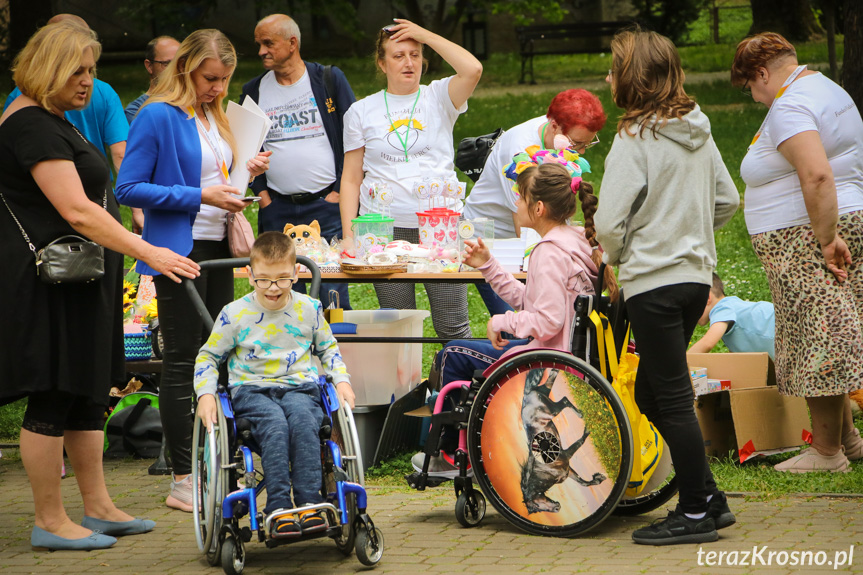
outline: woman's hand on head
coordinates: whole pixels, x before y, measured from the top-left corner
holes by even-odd
[[[238,188],[228,185],[220,184],[218,185],[210,186],[202,189],[202,204],[212,205],[230,212],[238,212],[243,210],[248,204],[235,197],[241,193]]]
[[[469,240],[465,240],[465,252],[463,262],[472,267],[478,268],[486,263],[491,257],[490,251],[481,238],[478,238],[476,242]]]
[[[261,152],[247,162],[246,166],[250,173],[251,177],[256,177],[264,173],[268,170],[270,161],[269,159],[272,154],[272,151],[264,151],[266,152]]]
[[[181,283],[181,277],[193,279],[200,275],[200,266],[191,259],[181,256],[166,248],[151,246],[151,248],[142,259],[151,267],[165,276],[178,283]]]
[[[846,268],[847,265],[851,265],[852,259],[850,252],[845,242],[837,234],[833,241],[828,244],[822,246],[821,250],[825,258],[828,270],[834,275],[838,282],[842,283],[847,279],[848,275]]]
[[[392,32],[389,38],[394,41],[407,40],[411,39],[423,44],[427,44],[429,39],[435,35],[433,33],[410,21],[405,19],[394,19],[395,24],[393,24],[388,27]]]

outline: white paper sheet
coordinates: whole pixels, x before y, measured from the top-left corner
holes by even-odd
[[[230,175],[231,185],[240,189],[243,196],[248,186],[250,174],[246,166],[246,162],[258,154],[271,125],[271,121],[253,100],[247,96],[242,107],[231,100],[228,104],[226,113],[235,142],[237,153],[233,163],[234,167]]]

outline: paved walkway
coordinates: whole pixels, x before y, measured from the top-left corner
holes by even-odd
[[[683,545],[660,548],[635,545],[630,541],[630,531],[646,522],[664,516],[664,509],[639,518],[610,518],[587,535],[573,540],[531,536],[516,530],[491,509],[481,527],[462,529],[454,519],[452,490],[446,485],[423,492],[381,487],[370,487],[370,512],[385,536],[385,555],[374,573],[427,573],[436,574],[493,573],[500,575],[515,573],[756,573],[760,574],[863,573],[863,498],[844,499],[799,497],[767,502],[749,501],[737,496],[730,501],[739,523],[721,532],[721,541],[703,546],[700,562],[698,545]],[[157,528],[149,534],[123,538],[111,549],[97,552],[32,552],[28,539],[32,525],[32,502],[27,478],[13,450],[4,450],[5,459],[0,459],[0,573],[74,573],[131,575],[136,573],[219,574],[222,569],[210,567],[197,551],[190,515],[163,507],[168,478],[147,476],[148,461],[105,461],[109,488],[116,501],[128,512],[157,520]],[[322,539],[271,549],[255,542],[247,545],[246,573],[350,573],[364,569],[354,556],[344,558],[329,539]],[[83,515],[74,478],[63,480],[64,496],[73,519]],[[726,552],[723,564],[736,563],[733,567],[709,566],[708,551]],[[791,565],[808,559],[804,551],[812,551],[811,559],[824,561],[824,566]],[[837,558],[846,564],[834,571],[833,564]],[[769,566],[770,552],[777,552]],[[751,554],[754,546],[759,552],[754,558]],[[848,554],[853,544],[853,558]]]

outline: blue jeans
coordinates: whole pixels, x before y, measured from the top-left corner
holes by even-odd
[[[513,311],[513,308],[502,299],[493,289],[490,284],[484,282],[475,285],[491,316],[502,314],[508,311]]]
[[[321,228],[321,237],[329,242],[335,238],[342,239],[341,217],[338,203],[327,202],[323,199],[315,200],[307,204],[295,204],[291,202],[283,195],[277,192],[270,191],[269,195],[273,202],[265,208],[260,209],[258,216],[259,233],[267,231],[273,231],[282,232],[286,223],[291,223],[297,225],[309,225],[313,220],[317,220]],[[340,308],[351,310],[347,283],[322,283],[319,298],[323,302],[325,307],[330,303],[329,294],[332,289],[339,294]],[[307,281],[299,281],[293,289],[302,293],[306,293]]]
[[[293,483],[294,500],[298,505],[315,504],[323,501],[320,491],[322,484],[322,470],[319,431],[323,417],[319,386],[315,383],[307,383],[296,386],[267,387],[251,385],[240,386],[231,394],[236,417],[249,419],[251,426],[251,433],[261,449],[261,459],[267,487],[267,504],[264,512],[268,514],[279,508],[292,508],[291,489]]]
[[[501,350],[495,349],[489,340],[457,340],[449,342],[435,357],[435,361],[441,373],[441,387],[458,380],[470,381],[475,371],[484,370],[496,361],[505,353],[514,347],[526,344],[528,339],[510,340],[510,343]]]
[[[484,370],[496,361],[505,353],[514,346],[526,344],[528,340],[513,340],[501,350],[494,349],[490,341],[464,340],[455,340],[450,342],[435,356],[434,360],[441,373],[441,388],[454,381],[470,381],[475,371]],[[443,430],[441,448],[449,453],[455,452],[458,442],[458,431],[449,426]],[[454,396],[450,396],[442,409],[447,412],[454,407]]]

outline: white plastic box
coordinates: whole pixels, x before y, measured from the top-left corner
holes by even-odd
[[[353,343],[346,341],[349,336],[338,343],[350,376],[357,406],[388,405],[406,394],[423,380],[422,365],[422,343]],[[421,337],[423,333],[423,320],[431,314],[426,310],[349,310],[344,312],[344,322],[357,324],[357,336],[382,337]]]
[[[496,239],[494,245],[490,249],[491,253],[498,261],[504,270],[515,273],[521,271],[525,248],[524,238],[510,238],[508,239]]]

